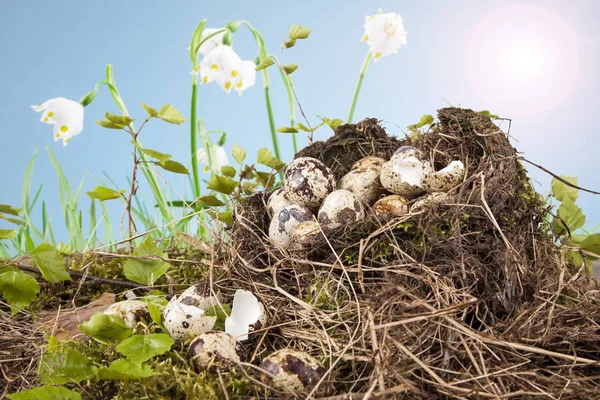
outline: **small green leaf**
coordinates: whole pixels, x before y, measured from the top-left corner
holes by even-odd
[[[99,341],[109,343],[119,342],[132,335],[131,329],[127,327],[125,323],[118,315],[110,314],[97,313],[92,316],[90,320],[79,325],[78,328],[82,333]]]
[[[284,72],[289,75],[296,71],[298,67],[298,65],[294,64],[287,64],[289,65],[284,65],[283,68]]]
[[[108,112],[105,112],[105,120],[106,120],[110,122],[124,126],[127,126],[134,122],[134,119],[128,116],[124,115],[119,116],[121,115],[112,114]]]
[[[205,195],[207,196],[202,196],[197,199],[196,202],[197,203],[203,206],[208,207],[218,207],[224,205],[224,203],[215,196],[213,195]]]
[[[426,125],[430,125],[433,124],[434,120],[433,115],[423,114],[418,123],[413,125],[408,126],[407,129],[413,130],[416,129],[420,128]]]
[[[240,174],[240,179],[244,180],[248,180],[252,178],[255,169],[254,166],[251,166],[245,165]]]
[[[552,192],[556,199],[561,202],[570,201],[574,203],[578,197],[579,193],[579,189],[574,188],[562,182],[555,178],[552,178],[551,184]],[[576,177],[561,176],[562,179],[574,185],[578,185],[578,178]]]
[[[97,186],[91,191],[85,193],[92,199],[96,199],[100,201],[104,201],[116,199],[122,197],[126,191],[125,189],[117,191],[106,187],[101,186]]]
[[[167,160],[163,162],[154,162],[152,163],[168,171],[180,174],[189,174],[189,172],[186,167],[182,164],[178,162],[171,160]]]
[[[116,350],[134,364],[139,365],[148,360],[158,355],[163,354],[171,349],[174,342],[169,335],[160,333],[156,334],[138,335],[131,336],[120,343],[116,348]]]
[[[0,219],[3,219],[14,224],[18,225],[22,222],[20,220],[13,218],[7,217],[2,214],[0,214]]]
[[[162,106],[158,113],[157,117],[161,119],[166,122],[179,125],[187,119],[181,115],[181,113],[172,106],[168,104]]]
[[[153,260],[149,259],[141,259],[129,258],[124,265],[123,272],[128,279],[141,284],[151,286],[168,270],[170,264],[160,259]],[[152,257],[165,258],[168,256],[158,248],[151,237],[147,236],[143,242],[133,251],[132,255],[136,257]]]
[[[252,194],[255,190],[256,186],[254,183],[250,182],[244,182],[242,185],[242,189],[244,193],[244,194],[248,195]]]
[[[307,132],[311,132],[313,131],[301,123],[297,123],[298,128],[303,131]]]
[[[225,330],[225,319],[231,315],[231,309],[229,305],[225,304],[221,305],[216,305],[206,310],[204,314],[208,316],[213,316],[217,318],[214,329],[217,330]]]
[[[558,217],[566,224],[569,229],[571,233],[585,224],[585,216],[580,208],[571,201],[567,200],[561,204],[557,212]],[[560,234],[564,233],[565,229],[561,221],[554,218],[553,223],[553,227],[556,233]]]
[[[259,185],[264,186],[266,190],[267,189],[273,186],[276,180],[274,175],[270,173],[266,172],[256,171],[254,173],[256,180]]]
[[[155,108],[151,107],[146,104],[142,102],[141,104],[142,106],[150,117],[156,117],[158,116],[158,112]]]
[[[296,39],[291,39],[288,41],[284,41],[283,43],[283,47],[287,49],[293,47],[296,43]]]
[[[21,211],[21,209],[16,209],[9,205],[1,204],[0,205],[0,213],[2,213],[9,214],[14,216],[18,216]]]
[[[162,314],[164,310],[164,308],[157,304],[148,304],[148,310],[152,320],[154,322],[164,330],[164,327],[162,321]]]
[[[149,377],[155,375],[155,373],[149,365],[137,365],[125,359],[119,359],[111,363],[112,364],[107,368],[101,368],[93,367],[94,373],[99,380],[115,380],[126,381]]]
[[[232,225],[232,214],[230,211],[226,211],[224,212],[218,213],[216,217],[217,219],[218,220],[224,223],[227,227],[231,227]]]
[[[304,39],[308,38],[311,32],[311,29],[302,26],[297,24],[295,24],[290,28],[289,37],[291,39]]]
[[[102,127],[110,129],[124,129],[125,127],[125,125],[119,124],[114,122],[108,121],[105,120],[101,121],[96,120],[95,122]]]
[[[584,262],[584,260],[580,253],[577,251],[568,251],[567,254],[567,261],[572,265],[576,267],[580,267]]]
[[[493,119],[499,119],[499,116],[495,114],[493,114],[488,110],[483,110],[478,113],[482,114],[487,117]]]
[[[226,165],[221,167],[221,174],[228,177],[233,178],[237,173],[236,169],[230,166]]]
[[[44,384],[48,384],[59,385],[69,383],[77,383],[92,375],[90,360],[77,351],[53,337],[51,337],[48,343],[48,348],[41,361],[38,373],[41,380]]]
[[[47,281],[51,283],[59,283],[57,282],[72,280],[68,272],[67,273],[66,263],[63,257],[55,247],[47,243],[43,243],[30,253],[31,258]]]
[[[596,233],[590,235],[585,239],[581,242],[581,248],[586,251],[592,253],[596,254],[600,256],[600,233]],[[591,258],[595,259],[597,258],[592,256]]]
[[[197,60],[197,56],[201,40],[205,25],[207,19],[203,19],[197,26],[194,31],[190,43],[190,53],[191,61],[195,67]]]
[[[324,118],[323,121],[326,124],[331,128],[335,130],[336,128],[340,126],[343,122],[341,119],[334,119]]]
[[[139,149],[145,154],[159,161],[160,162],[165,162],[171,159],[173,157],[169,154],[163,153],[155,150],[143,148]]]
[[[298,131],[298,129],[293,127],[280,127],[276,129],[278,132],[285,133],[297,133]]]
[[[274,62],[271,58],[267,57],[264,57],[256,67],[255,70],[258,71],[269,67],[273,65],[274,63]]]
[[[238,185],[239,183],[238,181],[226,176],[213,175],[210,179],[207,184],[207,188],[214,191],[228,195],[232,193]]]
[[[263,147],[259,149],[257,157],[257,163],[261,164],[276,170],[281,170],[286,164],[278,160],[273,156],[269,149]]]
[[[7,399],[14,400],[81,400],[81,395],[78,393],[61,386],[49,386],[42,386],[12,394],[7,394]]]
[[[32,303],[35,299],[37,294],[40,290],[39,286],[35,278],[18,270],[14,270],[0,274],[0,292],[5,300],[11,306],[11,313],[14,315],[20,310]]]
[[[235,160],[240,164],[245,160],[246,156],[246,150],[241,147],[235,144],[234,144],[232,148],[232,155]]]
[[[12,230],[0,229],[0,240],[5,239],[12,239],[16,237],[17,232],[16,230]]]

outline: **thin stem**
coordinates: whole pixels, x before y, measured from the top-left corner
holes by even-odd
[[[350,110],[348,118],[347,123],[352,123],[353,118],[356,106],[365,74],[371,59],[371,52],[369,52],[366,58],[362,67],[355,91],[352,104]]]
[[[291,79],[289,75],[285,72],[283,64],[279,61],[277,57],[272,55],[268,56],[275,60],[279,67],[279,70],[287,92],[290,111],[290,127],[295,127],[295,114],[294,99],[294,95],[291,84]],[[298,153],[297,137],[296,133],[292,133],[293,144],[294,154]]]
[[[196,123],[197,119],[197,75],[192,75],[192,80],[191,112],[191,117],[190,148],[193,178],[193,186],[194,194],[196,198],[200,197],[201,192],[200,189],[200,182],[198,166],[198,161],[196,156],[197,146],[197,127]]]

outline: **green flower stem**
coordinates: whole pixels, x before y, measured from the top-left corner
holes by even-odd
[[[369,52],[366,58],[362,67],[355,91],[352,104],[350,110],[348,118],[347,123],[352,123],[353,118],[356,106],[365,74],[371,59],[371,52]]]
[[[269,57],[275,60],[279,67],[279,70],[287,92],[290,111],[290,127],[295,127],[295,111],[294,96],[293,91],[291,85],[291,79],[289,75],[284,71],[283,66],[276,56],[270,54]],[[298,153],[297,137],[295,133],[292,133],[293,144],[294,154]]]

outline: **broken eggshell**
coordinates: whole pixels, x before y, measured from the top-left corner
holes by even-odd
[[[384,197],[380,199],[373,205],[372,209],[375,216],[381,219],[386,220],[401,216],[408,214],[409,210],[408,204],[409,200],[402,196],[398,195],[390,195]]]
[[[381,183],[383,187],[392,193],[407,197],[415,197],[425,192],[422,181],[425,175],[433,171],[429,162],[421,160],[413,155],[406,157],[402,155],[397,155],[383,165],[380,176]]]
[[[220,302],[218,295],[210,295],[205,283],[201,283],[192,286],[184,291],[180,296],[173,296],[163,311],[163,325],[173,339],[181,341],[209,331],[214,327],[217,317],[215,316],[204,315],[205,311],[219,304]]]
[[[385,161],[383,158],[374,156],[367,156],[357,161],[352,165],[351,170],[360,169],[374,168],[375,169],[380,170],[382,166]]]
[[[151,320],[148,308],[148,303],[139,300],[135,300],[126,300],[114,303],[104,310],[103,314],[116,314],[123,320],[128,328],[133,329],[137,324],[139,322],[143,320]]]
[[[197,372],[201,372],[207,370],[223,369],[230,368],[240,363],[244,355],[243,346],[230,335],[221,331],[211,331],[199,335],[190,343],[188,351],[188,357],[192,361]]]
[[[225,320],[225,332],[239,341],[247,340],[249,332],[262,328],[267,323],[265,308],[251,292],[240,289],[238,289],[234,296],[231,313]]]
[[[291,204],[287,197],[283,188],[279,188],[272,192],[267,202],[267,210],[270,216],[272,217],[278,214],[279,211],[285,206]]]
[[[441,192],[446,192],[459,184],[463,180],[465,172],[464,164],[460,161],[452,161],[448,166],[439,171],[426,173],[423,178],[423,187],[428,193]]]
[[[315,358],[306,353],[294,350],[284,349],[275,352],[266,357],[259,366],[268,374],[262,375],[265,382],[290,393],[305,393],[312,389],[319,381],[323,376],[326,371]]]
[[[396,150],[392,156],[392,158],[397,157],[404,159],[410,157],[414,157],[422,161],[428,161],[424,152],[412,146],[402,146]]]
[[[318,213],[318,220],[320,224],[327,225],[333,223],[341,223],[346,224],[358,221],[365,217],[365,211],[360,201],[351,191],[344,189],[340,189],[332,192],[323,202]]]
[[[409,212],[418,212],[422,211],[427,208],[445,203],[449,201],[450,197],[445,193],[434,193],[428,194],[418,199],[412,205]]]
[[[290,241],[290,237],[294,229],[302,222],[314,220],[314,216],[311,211],[307,208],[297,204],[291,204],[281,208],[279,212],[271,221],[269,228],[269,237],[275,245],[282,248],[286,248]]]
[[[335,178],[332,172],[320,161],[314,158],[308,157],[301,157],[292,161],[288,166],[285,172],[284,185],[285,193],[290,202],[295,203],[314,209],[318,208],[321,203],[335,188]]]
[[[350,190],[359,200],[365,204],[370,205],[374,203],[385,191],[380,181],[380,168],[371,167],[373,168],[359,169],[353,169],[342,178],[340,182],[340,189]]]

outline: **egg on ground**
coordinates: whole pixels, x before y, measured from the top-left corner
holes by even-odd
[[[199,335],[190,343],[188,351],[188,356],[192,361],[197,372],[201,372],[207,370],[225,369],[230,368],[240,363],[244,356],[243,346],[230,335],[221,331],[211,331]]]
[[[359,200],[365,204],[370,205],[374,203],[385,191],[380,181],[380,168],[370,167],[372,168],[358,169],[353,169],[342,178],[340,182],[340,189],[350,190]]]
[[[133,329],[137,324],[139,322],[143,320],[151,321],[147,303],[143,301],[130,299],[132,300],[126,300],[114,303],[104,310],[103,314],[116,314],[123,320],[128,328]]]
[[[290,237],[294,229],[302,222],[314,220],[314,216],[311,211],[307,208],[297,204],[291,204],[281,208],[279,212],[271,221],[269,228],[269,238],[275,245],[282,248],[286,248],[290,241]]]
[[[285,206],[291,204],[287,197],[283,188],[279,188],[272,192],[267,202],[267,210],[270,216],[272,217],[278,214],[279,211]]]
[[[407,197],[416,197],[425,192],[423,185],[423,177],[427,174],[433,171],[429,162],[421,160],[414,156],[405,157],[401,155],[397,155],[387,162],[383,164],[380,176],[380,180],[383,187],[392,193]]]
[[[367,156],[357,161],[352,165],[351,170],[357,169],[361,169],[374,168],[380,170],[382,166],[385,161],[383,158],[374,156]]]
[[[459,184],[463,180],[465,172],[464,164],[460,161],[452,161],[448,166],[439,171],[435,172],[426,173],[423,178],[423,187],[428,193],[441,192],[446,192]]]
[[[336,183],[333,173],[320,161],[314,158],[308,157],[301,157],[292,161],[285,170],[284,185],[285,193],[290,202],[299,204],[314,209],[318,208],[321,203],[335,188]]]
[[[360,201],[350,190],[340,189],[332,192],[323,202],[318,213],[318,222],[324,225],[335,223],[349,224],[360,220],[365,217],[365,211]]]
[[[393,218],[402,216],[408,214],[409,210],[408,204],[409,200],[402,196],[398,195],[390,195],[384,197],[380,199],[373,205],[372,209],[375,216],[379,218],[384,220],[388,220]]]
[[[163,311],[163,325],[173,339],[183,341],[188,338],[193,337],[211,330],[214,326],[217,320],[216,316],[205,315],[205,311],[219,304],[220,300],[218,295],[211,295],[207,289],[205,283],[200,283],[189,288],[180,295],[173,296]]]
[[[326,371],[315,358],[306,353],[289,349],[282,349],[271,354],[264,358],[260,366],[267,374],[262,376],[265,382],[290,393],[305,393],[311,390],[319,381],[323,376]]]

